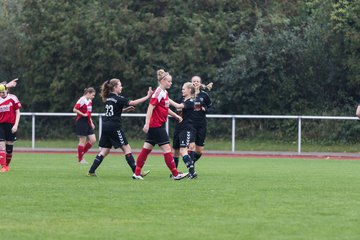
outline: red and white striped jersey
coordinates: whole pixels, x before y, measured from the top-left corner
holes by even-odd
[[[83,113],[88,115],[88,122],[90,123],[91,114],[92,110],[92,101],[84,96],[82,96],[77,102],[74,107],[76,109]],[[78,114],[77,113],[76,121],[82,117],[84,117]]]
[[[16,110],[20,109],[22,106],[20,102],[16,96],[12,94],[6,94],[8,95],[4,98],[0,98],[0,123],[7,123],[14,124],[16,119]]]
[[[155,107],[152,114],[150,121],[149,127],[151,128],[160,127],[161,125],[167,121],[167,119],[169,108],[169,100],[168,93],[166,90],[162,90],[159,86],[154,92],[150,100],[150,104],[154,105]]]

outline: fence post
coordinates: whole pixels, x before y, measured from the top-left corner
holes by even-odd
[[[298,119],[298,154],[301,154],[301,116],[299,116]]]
[[[235,121],[235,116],[233,116],[232,119],[232,152],[235,152],[235,131],[236,133],[235,125],[236,121],[235,123],[236,119]]]
[[[98,137],[100,140],[102,129],[102,117],[100,113],[99,116],[99,130]]]
[[[32,113],[32,150],[35,150],[35,113]]]
[[[167,117],[166,126],[166,130],[169,136],[169,117]]]

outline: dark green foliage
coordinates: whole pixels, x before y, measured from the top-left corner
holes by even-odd
[[[330,23],[330,12],[325,12],[332,7],[331,3],[320,3],[316,6],[305,4],[298,14],[305,9],[311,13],[300,16],[283,16],[281,12],[275,12],[270,15],[259,13],[260,17],[253,32],[249,33],[244,33],[235,41],[235,50],[232,58],[219,70],[218,85],[221,92],[227,93],[219,96],[218,101],[223,107],[222,112],[252,114],[311,114],[322,115],[327,112],[338,115],[353,114],[354,99],[360,95],[353,91],[360,88],[348,81],[347,56],[344,52],[344,46],[342,36],[332,30]],[[234,102],[241,103],[236,105],[230,103]],[[299,2],[292,5],[301,5]]]
[[[330,1],[311,0],[303,1],[272,1],[228,0],[172,1],[116,0],[110,1],[90,0],[86,1],[0,0],[0,80],[7,80],[20,75],[19,85],[14,91],[23,103],[24,111],[59,112],[70,112],[75,102],[82,94],[84,87],[93,86],[99,91],[100,85],[107,79],[115,77],[120,78],[124,86],[123,95],[131,99],[144,96],[148,86],[156,87],[155,71],[161,67],[173,73],[173,86],[170,90],[170,96],[174,98],[180,94],[180,86],[194,75],[200,75],[205,83],[214,82],[214,90],[210,93],[217,113],[241,114],[354,115],[356,102],[360,99],[359,31],[360,27],[360,4],[352,0]],[[264,127],[278,131],[280,136],[287,136],[280,123],[273,123]],[[94,112],[103,112],[103,107],[99,97],[94,100]],[[137,108],[137,112],[145,112],[146,103]],[[344,132],[351,132],[352,126],[348,130],[339,130],[339,135],[344,136]],[[210,133],[219,125],[210,123]]]

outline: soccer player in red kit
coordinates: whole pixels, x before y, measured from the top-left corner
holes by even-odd
[[[165,123],[169,114],[181,122],[182,118],[171,110],[169,108],[169,101],[168,92],[165,90],[170,88],[172,84],[172,78],[170,74],[162,69],[157,71],[157,77],[159,85],[152,95],[147,111],[145,124],[143,130],[147,135],[142,149],[137,159],[135,172],[133,175],[133,179],[142,180],[141,170],[144,165],[148,155],[157,143],[163,151],[165,161],[173,176],[173,180],[179,180],[185,178],[189,173],[179,173],[174,162],[168,134],[165,128]]]
[[[20,118],[20,112],[21,104],[16,96],[12,94],[8,94],[7,90],[6,85],[1,84],[0,87],[0,161],[1,167],[0,172],[7,172],[10,170],[9,165],[12,159],[13,148],[13,144],[16,139],[16,134]]]
[[[83,159],[84,154],[89,150],[96,141],[95,133],[94,132],[95,126],[93,122],[91,117],[92,107],[92,100],[94,99],[96,92],[94,88],[90,87],[84,89],[84,93],[82,97],[77,101],[72,111],[77,114],[75,121],[75,131],[79,138],[79,143],[77,148],[78,152],[78,162],[82,164],[88,163]]]

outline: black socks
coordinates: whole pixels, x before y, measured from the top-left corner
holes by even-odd
[[[95,157],[95,158],[93,163],[89,171],[89,173],[95,173],[95,171],[101,163],[103,160],[104,158],[105,157],[99,154]]]
[[[179,159],[179,157],[173,157],[176,168],[178,167]]]
[[[194,163],[191,159],[189,155],[185,155],[183,158],[183,160],[186,166],[189,170],[190,175],[191,174],[194,174],[195,170],[194,167]]]
[[[201,157],[203,155],[200,153],[194,152],[194,162],[198,161]]]
[[[133,156],[132,153],[128,153],[130,154],[126,154],[125,157],[127,162],[131,169],[132,169],[133,173],[135,172],[136,164]]]

